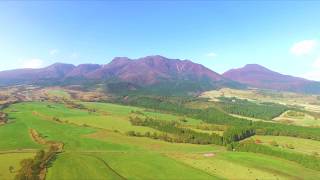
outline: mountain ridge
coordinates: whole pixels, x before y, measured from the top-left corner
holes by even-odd
[[[263,66],[256,64],[248,64],[240,68],[231,69],[223,73],[222,76],[229,79],[257,88],[268,89],[278,90],[283,91],[287,91],[303,93],[313,93],[320,94],[320,82],[304,79],[304,78],[287,75],[282,74],[271,70]]]
[[[189,60],[170,59],[159,55],[149,56],[136,59],[131,59],[127,57],[115,57],[110,63],[102,65],[96,64],[83,64],[76,66],[69,64],[56,63],[47,67],[38,69],[20,69],[0,72],[0,84],[17,84],[21,83],[42,84],[57,84],[55,85],[63,84],[65,85],[70,84],[88,82],[103,83],[107,85],[108,88],[111,84],[113,89],[116,91],[127,89],[137,89],[142,88],[155,90],[157,88],[167,92],[173,92],[173,90],[198,92],[221,87],[244,87],[243,85],[228,79],[200,64],[194,63]]]
[[[71,64],[61,63],[56,63],[44,68],[34,69],[20,69],[0,71],[0,85],[30,84],[49,85],[61,85],[88,84],[92,85],[101,84],[105,84],[108,89],[114,92],[122,91],[126,92],[139,89],[147,89],[161,93],[161,91],[173,92],[174,90],[185,92],[198,92],[225,87],[236,88],[245,88],[249,86],[257,88],[304,93],[311,93],[320,94],[320,82],[308,80],[303,78],[286,75],[276,72],[258,64],[248,64],[240,68],[230,69],[221,75],[202,65],[189,60],[171,59],[159,55],[155,55],[132,59],[125,57],[115,57],[109,63],[101,65],[99,64],[81,64],[76,66]]]

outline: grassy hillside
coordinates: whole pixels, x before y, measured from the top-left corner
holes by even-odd
[[[261,143],[269,146],[273,146],[273,147],[287,150],[311,155],[320,154],[320,142],[318,141],[311,140],[292,137],[278,136],[254,136],[253,139],[257,141],[257,140]]]
[[[10,180],[14,179],[15,175],[15,172],[19,170],[20,168],[20,163],[23,159],[32,158],[35,154],[36,153],[20,152],[7,152],[5,153],[0,151],[0,179],[5,180]],[[12,170],[10,170],[10,167],[12,167]]]
[[[305,168],[301,167],[296,164],[289,161],[271,157],[272,156],[258,155],[253,153],[233,152],[235,153],[226,152],[218,154],[211,158],[204,157],[201,155],[197,155],[191,154],[182,156],[178,154],[173,157],[184,162],[194,167],[204,169],[209,173],[214,174],[218,174],[223,177],[227,179],[301,179],[318,179],[320,176],[320,174],[315,171]]]
[[[90,154],[74,153],[64,153],[59,155],[59,158],[55,162],[53,167],[49,169],[46,179],[50,180],[63,179],[67,180],[70,179],[90,179],[94,178],[105,179],[113,179],[118,180],[125,179],[118,174],[112,169],[102,160],[100,158]]]
[[[134,130],[142,133],[146,131],[158,131],[149,127],[135,126],[130,123],[129,117],[141,113],[145,116],[152,117],[161,121],[180,121],[183,116],[154,111],[149,109],[103,103],[82,103],[85,108],[80,109],[68,107],[62,104],[39,102],[17,103],[4,110],[9,115],[9,123],[0,127],[0,153],[8,152],[0,155],[0,174],[13,180],[15,172],[8,174],[8,170],[11,165],[18,169],[20,160],[33,156],[35,151],[47,147],[37,143],[30,134],[30,129],[36,130],[44,140],[64,143],[63,152],[58,154],[49,167],[46,178],[51,179],[157,179],[239,179],[243,178],[250,179],[319,179],[319,172],[306,168],[299,164],[275,157],[244,152],[237,152],[227,151],[224,146],[177,143],[171,143],[145,137],[133,137],[125,135],[127,131]],[[185,127],[196,128],[204,124],[201,120],[189,118],[180,123]],[[32,153],[15,153],[16,152],[34,151]]]
[[[278,123],[288,124],[300,126],[305,126],[320,127],[320,121],[318,120],[320,117],[320,105],[319,96],[293,93],[289,92],[281,92],[269,90],[252,89],[246,90],[240,90],[225,88],[222,89],[204,92],[200,97],[208,99],[208,101],[188,103],[193,107],[200,106],[205,106],[209,107],[215,104],[225,111],[229,113],[249,119],[254,120],[258,119],[263,120],[272,120]]]
[[[284,92],[268,90],[254,89],[243,90],[226,88],[221,88],[223,89],[208,91],[201,94],[201,97],[208,98],[212,101],[218,101],[219,96],[220,97],[227,97],[231,98],[234,97],[251,101],[258,102],[269,102],[282,104],[287,105],[297,106],[309,111],[311,111],[320,112],[320,107],[319,96],[315,95],[311,95],[301,94],[289,92]]]
[[[275,121],[290,124],[305,126],[311,126],[320,127],[320,119],[317,117],[315,117],[308,113],[304,112],[299,112],[290,110],[283,113],[279,116],[273,119]]]

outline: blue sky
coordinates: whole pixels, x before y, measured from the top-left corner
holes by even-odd
[[[57,62],[62,62],[75,64],[88,63],[106,64],[116,56],[124,56],[135,58],[151,55],[161,55],[171,58],[188,59],[206,66],[215,71],[221,73],[231,68],[240,67],[249,63],[257,63],[282,73],[320,80],[320,2],[312,1],[305,2],[287,1],[278,2],[274,1],[255,2],[251,1],[236,2],[202,1],[156,1],[152,2],[138,1],[111,1],[107,2],[99,1],[90,2],[54,1],[42,2],[34,1],[24,2],[20,1],[14,2],[0,1],[0,70],[27,67],[41,67]]]

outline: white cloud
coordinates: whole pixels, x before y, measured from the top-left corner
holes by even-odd
[[[293,44],[290,50],[291,53],[297,56],[306,55],[311,53],[315,48],[317,44],[317,41],[315,40],[304,40]]]
[[[212,52],[208,53],[207,52],[206,56],[211,57],[216,57],[218,55],[216,53]]]
[[[20,67],[25,68],[40,68],[44,66],[44,64],[43,60],[39,59],[30,59],[28,60],[23,60],[22,62],[22,66]]]
[[[320,57],[318,57],[313,63],[313,67],[316,68],[318,68],[320,71]]]
[[[59,53],[59,50],[57,49],[53,49],[49,51],[50,56],[51,55],[55,55]]]
[[[307,79],[313,80],[320,81],[320,57],[319,57],[313,62],[312,66],[312,70],[302,75],[302,77],[306,78]]]

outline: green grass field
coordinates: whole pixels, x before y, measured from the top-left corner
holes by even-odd
[[[217,98],[222,96],[227,97],[236,97],[242,99],[247,99],[253,101],[267,102],[271,102],[283,104],[288,104],[295,105],[297,104],[305,106],[308,105],[317,104],[319,107],[319,100],[318,100],[316,95],[312,95],[302,94],[290,92],[281,92],[269,90],[253,89],[241,90],[237,89],[223,88],[222,89],[209,91],[202,93],[201,97],[208,98],[212,100],[217,100]]]
[[[60,180],[79,179],[91,179],[95,178],[102,179],[124,179],[119,175],[112,169],[100,158],[95,157],[95,155],[75,153],[64,153],[59,155],[59,158],[54,162],[54,166],[49,169],[46,179],[51,180],[62,179]]]
[[[126,106],[113,104],[107,103],[95,103],[87,102],[82,104],[89,108],[92,108],[97,110],[101,114],[106,116],[110,115],[119,116],[127,120],[132,111],[139,111],[141,112],[147,116],[152,118],[162,120],[166,120],[170,121],[171,120],[178,120],[182,118],[183,118],[183,117],[171,114],[169,114],[158,112],[151,110],[130,106]],[[187,121],[186,124],[193,125],[199,124],[202,121],[197,119],[189,118],[188,117],[184,119],[188,120]]]
[[[223,96],[224,97],[235,97],[241,99],[246,99],[250,101],[263,102],[268,102],[277,103],[285,105],[292,105],[301,107],[305,109],[306,110],[314,112],[320,112],[320,105],[318,97],[315,95],[302,94],[290,92],[280,92],[269,90],[251,89],[245,90],[241,90],[226,88],[221,88],[223,89],[209,91],[202,93],[200,97],[207,98],[211,101],[218,101],[218,98]]]
[[[47,92],[49,96],[53,96],[63,98],[67,98],[67,99],[71,98],[70,94],[63,90],[59,89],[49,89]]]
[[[15,151],[34,151],[45,147],[33,141],[29,133],[29,129],[35,129],[44,139],[64,143],[64,149],[52,163],[48,170],[46,178],[51,180],[60,179],[153,179],[269,179],[319,179],[319,172],[307,169],[296,163],[273,157],[249,153],[241,153],[226,151],[224,146],[210,145],[182,144],[165,142],[144,137],[131,137],[124,134],[127,130],[143,131],[156,131],[147,127],[137,127],[130,124],[129,117],[132,111],[141,111],[151,117],[163,120],[177,120],[182,117],[150,111],[136,107],[99,103],[84,103],[85,106],[98,110],[92,113],[85,110],[73,109],[68,108],[61,104],[38,102],[29,102],[12,105],[4,111],[9,114],[9,123],[0,127],[0,152]],[[19,161],[25,158],[32,157],[35,153],[9,153],[0,155],[0,174],[8,179],[12,179],[16,173],[10,173],[8,169],[11,164],[15,169],[19,169]],[[184,123],[189,126],[196,125],[202,121],[191,119]],[[54,121],[53,117],[59,118],[62,122]],[[211,157],[205,157],[208,153]]]
[[[185,164],[179,161],[177,161],[164,155],[156,153],[150,153],[146,152],[144,153],[140,152],[136,153],[135,152],[131,153],[126,153],[122,154],[116,153],[108,153],[101,156],[106,161],[118,172],[128,179],[153,179],[157,180],[176,179],[182,179],[180,180],[189,179],[191,180],[196,179],[218,179],[216,175],[211,175],[200,169],[196,169]],[[133,166],[135,170],[133,172],[132,168]]]
[[[9,180],[14,179],[15,173],[16,171],[20,169],[20,161],[24,160],[23,159],[31,158],[36,154],[34,153],[25,153],[20,152],[16,153],[5,153],[1,154],[0,152],[0,179],[3,180]],[[12,166],[13,168],[12,172],[9,171],[9,167]]]
[[[203,155],[199,154],[182,155],[178,154],[173,156],[173,157],[190,165],[196,168],[203,169],[209,173],[217,175],[223,177],[227,179],[318,179],[320,175],[317,171],[310,170],[292,162],[276,158],[270,156],[260,155],[252,153],[234,152],[222,152],[224,153],[219,153],[212,157],[204,157]]]
[[[316,153],[320,154],[320,141],[318,141],[306,139],[292,137],[278,136],[253,136],[252,138],[256,140],[260,140],[262,144],[268,145],[271,146],[270,142],[275,141],[280,146],[276,147],[279,148],[297,152],[307,154],[312,155],[315,153]],[[291,145],[295,148],[294,149],[290,149],[285,146],[287,145]]]
[[[320,127],[320,119],[318,119],[306,113],[301,112],[297,112],[289,110],[280,115],[280,116],[273,119],[275,121],[281,122],[289,124],[304,126],[316,126]]]

